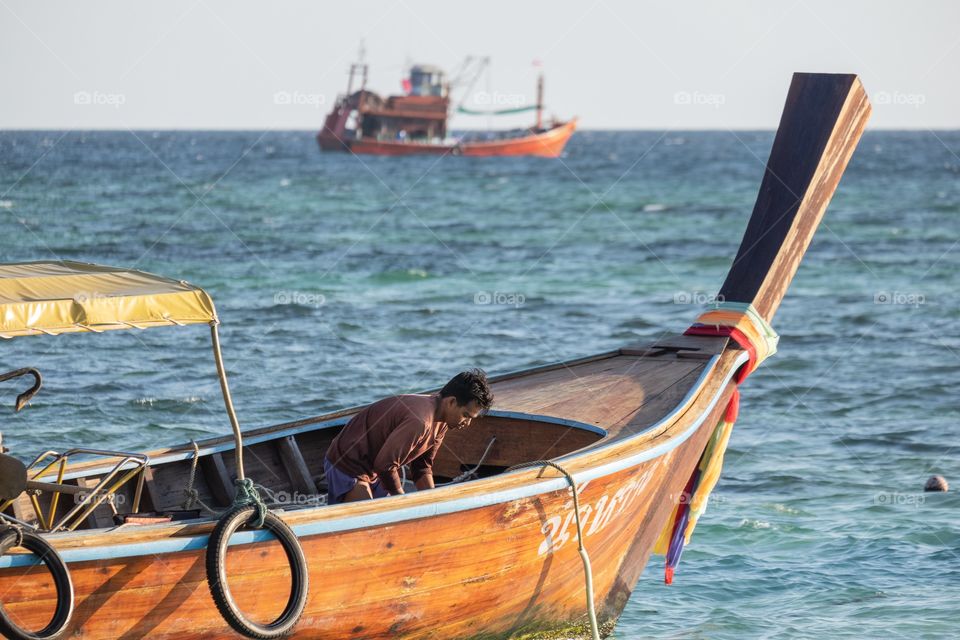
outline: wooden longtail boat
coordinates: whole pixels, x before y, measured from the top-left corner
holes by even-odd
[[[351,64],[347,92],[339,97],[316,137],[321,150],[392,156],[433,154],[487,157],[498,156],[522,156],[559,157],[576,127],[577,120],[543,122],[543,77],[538,78],[537,104],[529,107],[522,106],[486,112],[475,112],[460,106],[458,111],[475,115],[486,113],[501,115],[529,110],[536,110],[536,123],[523,130],[491,132],[478,136],[447,137],[450,106],[450,86],[441,70],[425,65],[414,66],[405,84],[408,88],[407,94],[384,98],[366,88],[368,68],[365,63]],[[352,91],[354,77],[358,72],[361,78],[359,91]]]
[[[718,300],[686,333],[574,360],[492,378],[496,408],[464,430],[450,432],[434,467],[439,481],[473,471],[467,480],[428,491],[337,506],[317,506],[303,501],[321,491],[322,457],[332,438],[358,408],[242,433],[247,474],[286,507],[273,512],[295,532],[309,567],[309,596],[292,635],[302,638],[530,638],[591,637],[586,591],[589,586],[601,636],[611,630],[653,551],[666,552],[668,576],[714,482],[737,408],[738,386],[777,345],[770,324],[859,139],[871,108],[857,76],[797,74],[793,80],[752,216]],[[208,590],[205,553],[217,517],[184,504],[186,489],[210,508],[228,507],[234,499],[237,439],[227,437],[140,454],[117,455],[137,475],[111,492],[112,499],[80,515],[76,528],[46,533],[71,506],[65,498],[49,514],[51,502],[71,488],[94,486],[116,467],[100,459],[52,468],[32,480],[48,487],[18,496],[6,513],[32,525],[47,513],[37,534],[60,554],[72,576],[75,609],[64,633],[79,638],[215,638],[232,634]],[[21,304],[47,306],[18,323],[5,287],[3,336],[201,322],[216,324],[214,309],[203,291],[186,284],[134,272],[58,263],[38,268],[68,279],[60,288],[94,286],[105,295],[70,301],[85,312],[84,321],[37,322],[58,317],[36,286]],[[277,541],[263,529],[246,529],[233,536],[228,558],[229,593],[250,619],[270,621],[279,616],[291,592],[291,565]],[[0,596],[5,614],[22,628],[37,629],[49,622],[57,600],[46,569],[20,547],[0,556]],[[578,539],[589,554],[589,567],[578,550]],[[167,515],[132,516],[135,511]]]

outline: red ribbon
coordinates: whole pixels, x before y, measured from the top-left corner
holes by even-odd
[[[735,376],[735,381],[739,384],[757,367],[757,358],[756,349],[744,333],[737,328],[726,326],[695,324],[686,330],[684,335],[693,335],[723,337],[728,337],[732,339],[743,349],[748,353],[749,359],[747,363],[739,369]]]

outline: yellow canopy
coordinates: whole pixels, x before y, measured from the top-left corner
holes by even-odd
[[[178,281],[139,271],[70,261],[0,264],[0,338],[42,334],[52,335],[70,332],[139,328],[200,323],[214,324],[218,322],[213,301],[205,291],[184,281]]]

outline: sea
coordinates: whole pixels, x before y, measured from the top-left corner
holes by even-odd
[[[754,202],[774,133],[770,131],[586,131],[575,133],[561,159],[432,157],[386,158],[319,152],[311,131],[9,131],[0,133],[0,256],[3,262],[66,259],[133,267],[196,283],[212,294],[221,320],[224,355],[241,425],[252,428],[336,410],[393,393],[436,388],[461,369],[476,366],[498,373],[585,355],[682,331],[711,303],[730,265]],[[662,558],[652,558],[617,626],[614,638],[943,638],[960,636],[960,305],[960,131],[866,132],[775,320],[781,349],[743,384],[741,410],[717,488],[669,587],[664,584]],[[30,406],[15,414],[12,404],[25,379],[0,384],[3,441],[18,457],[77,446],[140,450],[228,433],[206,329],[197,327],[23,338],[2,342],[0,368],[38,367],[45,384]],[[938,473],[954,487],[948,493],[924,493],[924,482]]]

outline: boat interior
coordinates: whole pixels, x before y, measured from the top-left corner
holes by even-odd
[[[434,463],[434,478],[438,487],[452,483],[468,482],[500,474],[517,464],[544,459],[556,459],[645,432],[675,409],[696,385],[709,361],[723,350],[727,339],[675,335],[646,346],[627,347],[603,354],[490,378],[495,395],[495,409],[473,422],[467,429],[449,431]],[[41,454],[27,468],[34,487],[0,505],[4,515],[47,531],[89,530],[212,517],[233,503],[235,471],[234,440],[226,436],[144,453],[79,449]],[[247,477],[253,478],[271,508],[289,510],[324,506],[326,490],[322,461],[333,439],[359,407],[331,414],[249,431],[244,434],[244,464]]]

